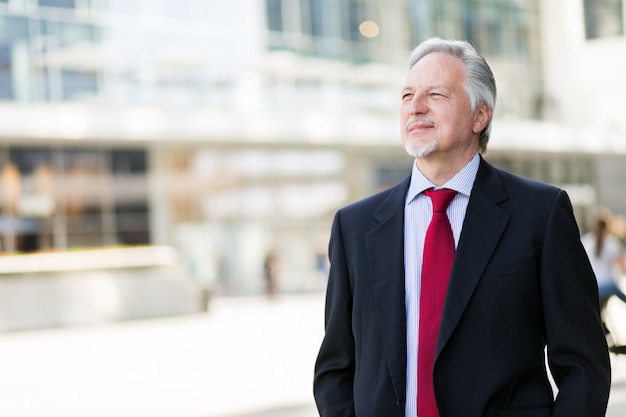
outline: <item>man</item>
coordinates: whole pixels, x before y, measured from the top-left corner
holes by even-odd
[[[415,157],[411,175],[396,186],[339,210],[334,219],[329,248],[330,268],[326,305],[326,331],[315,366],[314,394],[321,417],[503,417],[604,417],[611,383],[608,352],[599,317],[598,294],[593,273],[580,240],[579,232],[567,194],[558,188],[517,177],[489,165],[480,155],[486,151],[496,94],[495,80],[487,63],[467,42],[430,39],[419,45],[410,55],[408,76],[401,94],[401,135],[406,150]],[[447,214],[452,231],[452,254],[431,256],[427,233],[433,212],[430,189],[454,189],[451,204],[439,214]],[[440,298],[432,290],[432,269],[440,270],[445,258],[452,265],[433,282],[449,281]],[[419,310],[439,298],[443,310],[433,315]],[[545,357],[558,392],[553,394]],[[435,336],[421,332],[435,322]],[[422,349],[432,345],[430,362]]]

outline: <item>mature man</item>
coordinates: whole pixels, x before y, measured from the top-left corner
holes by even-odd
[[[524,179],[491,166],[482,157],[489,139],[496,94],[495,80],[487,63],[468,42],[431,39],[421,43],[410,55],[408,76],[401,94],[401,135],[405,148],[415,159],[410,176],[394,187],[338,210],[333,224],[328,254],[331,262],[326,304],[326,332],[315,367],[314,394],[321,417],[604,417],[611,383],[608,352],[600,321],[597,287],[566,192],[555,187]],[[552,374],[559,393],[554,393],[547,372]]]

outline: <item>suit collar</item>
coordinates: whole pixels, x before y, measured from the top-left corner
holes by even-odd
[[[398,184],[391,188],[387,197],[373,215],[374,219],[379,223],[384,223],[393,217],[399,214],[403,217],[403,211],[406,195],[410,185],[411,179],[410,175]]]
[[[458,193],[470,197],[472,187],[481,161],[480,155],[477,153],[467,164],[448,181],[441,187],[454,190]],[[411,176],[411,180],[406,199],[407,204],[411,202],[414,198],[425,190],[431,188],[439,188],[422,174],[414,161]]]

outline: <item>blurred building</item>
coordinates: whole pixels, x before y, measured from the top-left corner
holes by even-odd
[[[411,161],[399,143],[398,92],[404,79],[407,51],[428,36],[465,38],[473,42],[492,64],[500,90],[488,160],[521,174],[568,188],[580,219],[598,201],[626,213],[625,188],[618,166],[624,162],[626,126],[618,115],[624,44],[621,1],[550,2],[497,0],[474,2],[415,0],[0,0],[0,251],[6,255],[30,252],[64,252],[90,248],[168,246],[176,248],[193,282],[224,294],[261,292],[263,259],[268,248],[277,248],[280,262],[279,288],[284,291],[318,289],[324,285],[324,256],[331,217],[338,207],[388,185],[409,174]],[[605,8],[619,5],[619,18]]]
[[[624,158],[626,119],[622,113],[626,103],[626,37],[624,29],[624,0],[588,0],[573,2],[562,0],[555,0],[542,3],[544,43],[544,57],[543,74],[545,86],[544,95],[544,120],[566,126],[571,130],[570,139],[576,146],[592,155],[596,201],[620,215],[626,214],[626,165]]]

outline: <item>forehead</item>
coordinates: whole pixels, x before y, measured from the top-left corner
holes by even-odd
[[[457,85],[462,86],[465,80],[465,67],[463,62],[457,57],[447,54],[436,52],[427,55],[420,59],[407,74],[406,83],[407,87],[420,87],[438,85],[446,86],[451,88]]]

